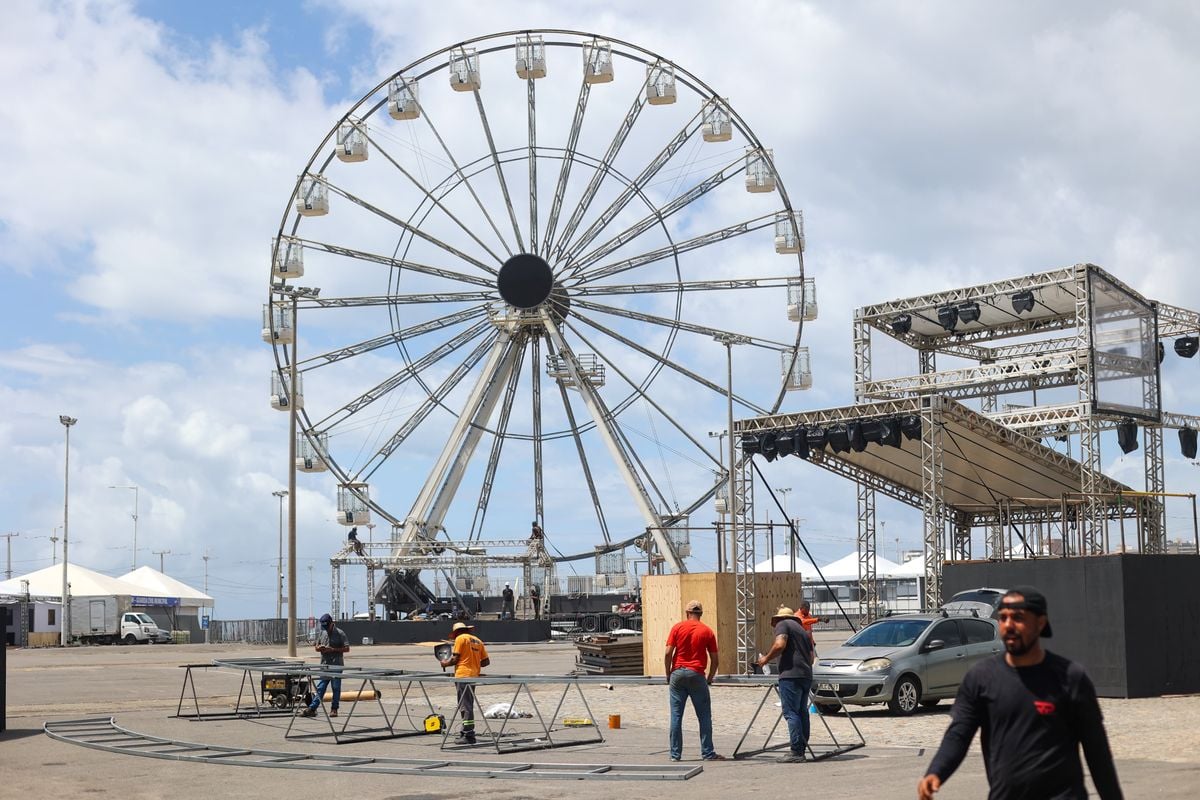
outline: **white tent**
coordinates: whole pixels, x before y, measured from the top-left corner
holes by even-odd
[[[821,570],[826,580],[830,582],[840,582],[857,581],[859,577],[859,557],[856,550],[833,562],[822,566]],[[876,579],[892,578],[899,565],[876,553]],[[814,572],[814,578],[819,579]]]
[[[777,554],[772,558],[761,561],[755,565],[755,572],[788,572],[793,570],[790,554]],[[795,571],[799,573],[805,581],[817,580],[816,569],[812,563],[804,559],[797,557],[795,563]]]
[[[922,578],[925,574],[925,564],[923,556],[919,555],[906,561],[897,567],[891,572],[890,577],[905,578]]]
[[[136,593],[140,596],[166,598],[177,598],[181,607],[213,607],[213,598],[205,593],[148,566],[143,566],[120,577],[120,580],[138,587],[142,590]]]
[[[75,597],[96,596],[131,596],[141,594],[141,590],[137,585],[99,573],[76,564],[70,564],[67,571],[70,594]],[[62,565],[54,565],[4,581],[0,581],[0,595],[21,596],[26,592],[23,582],[28,582],[28,593],[32,596],[55,599],[61,603],[62,585]]]

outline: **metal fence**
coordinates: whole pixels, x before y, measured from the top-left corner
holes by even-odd
[[[287,620],[279,619],[261,619],[257,620],[211,620],[210,625],[210,642],[215,643],[229,643],[275,645],[287,643]],[[304,620],[297,624],[297,640],[305,642],[312,641],[316,632]]]

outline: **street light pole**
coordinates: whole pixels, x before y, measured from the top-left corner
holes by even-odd
[[[63,531],[64,559],[62,575],[61,614],[60,626],[61,630],[60,644],[65,647],[69,642],[69,619],[70,615],[69,600],[68,566],[69,494],[69,439],[70,427],[76,424],[78,420],[67,415],[60,415],[59,419],[65,430],[64,501]]]
[[[731,545],[731,558],[733,565],[733,571],[737,573],[738,561],[737,518],[735,476],[735,445],[733,431],[733,393],[732,348],[733,344],[743,344],[749,341],[746,337],[735,334],[721,333],[713,338],[718,342],[724,345],[727,351],[727,388],[728,482],[728,507],[730,523]]]
[[[6,539],[6,548],[7,552],[6,565],[6,580],[10,580],[12,576],[12,572],[11,565],[12,561],[11,556],[11,542],[12,538],[20,536],[19,532],[12,532],[0,535]]]
[[[289,490],[280,490],[271,493],[279,499],[279,545],[276,578],[277,598],[276,619],[282,619],[282,596],[283,572],[283,498],[289,496]]]
[[[727,498],[723,511],[719,511],[719,526],[716,539],[717,572],[725,572],[725,516],[731,509],[732,498]],[[707,436],[718,439],[718,455],[724,451],[724,438],[727,434],[722,431],[710,431]],[[719,471],[716,476],[719,482],[726,478]],[[728,484],[724,490],[728,491]]]
[[[138,546],[137,545],[138,533],[139,501],[139,487],[135,485],[118,486],[111,485],[107,488],[114,489],[129,489],[133,490],[135,498],[135,503],[132,517],[133,521],[133,539],[132,570],[136,570],[137,566],[136,562]]]
[[[784,515],[784,519],[786,534],[786,540],[789,544],[790,550],[791,528],[791,520],[788,511],[788,496],[792,491],[792,487],[782,487],[777,490],[783,497],[782,504]],[[772,566],[774,563],[774,549],[772,546]]]

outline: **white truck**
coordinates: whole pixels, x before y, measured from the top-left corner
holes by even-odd
[[[96,644],[110,644],[163,643],[171,641],[170,633],[159,628],[152,618],[143,613],[130,611],[117,597],[103,596],[99,597],[72,597],[70,603],[70,637],[83,643]]]

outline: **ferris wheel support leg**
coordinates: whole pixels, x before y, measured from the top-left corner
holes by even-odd
[[[648,530],[671,570],[680,573],[687,573],[686,566],[667,536],[661,519],[655,510],[646,490],[634,469],[612,426],[612,419],[600,398],[579,368],[573,351],[563,337],[550,314],[543,311],[543,323],[549,337],[562,356],[582,399],[629,490],[632,497],[646,524]]]
[[[425,482],[405,520],[398,542],[404,544],[432,535],[438,529],[482,433],[481,426],[486,423],[504,389],[508,374],[514,366],[517,349],[511,346],[513,334],[508,330],[501,330],[476,383],[472,389],[439,457]]]

